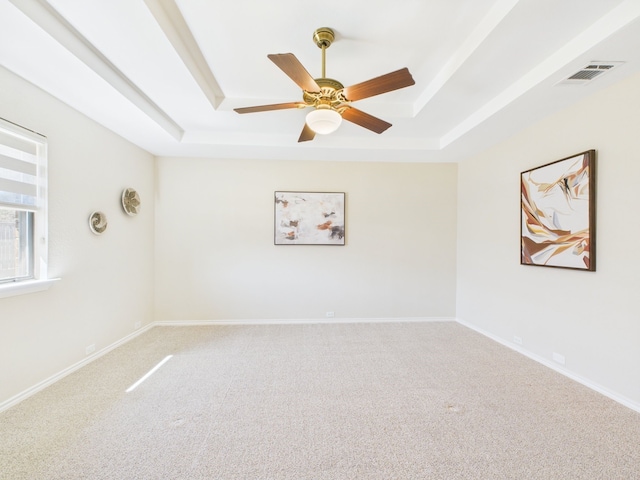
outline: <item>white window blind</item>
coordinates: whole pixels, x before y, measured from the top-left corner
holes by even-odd
[[[0,118],[0,283],[47,279],[47,139],[41,135]]]
[[[39,188],[44,188],[39,179],[39,169],[41,162],[39,157],[44,156],[46,147],[45,139],[41,137],[36,141],[30,137],[37,135],[25,130],[20,134],[15,131],[21,129],[3,121],[0,125],[0,205],[25,208],[30,210],[39,208],[38,199]]]

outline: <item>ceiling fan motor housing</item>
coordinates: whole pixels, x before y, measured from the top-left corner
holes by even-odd
[[[341,106],[347,102],[342,93],[344,86],[336,80],[327,78],[314,79],[320,88],[320,92],[313,92],[303,91],[303,99],[306,104],[317,108],[320,105],[326,105],[336,110]]]

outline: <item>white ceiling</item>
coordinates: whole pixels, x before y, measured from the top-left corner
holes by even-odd
[[[640,70],[640,0],[326,0],[320,3],[301,0],[0,0],[0,64],[149,152],[162,156],[203,156],[221,158],[318,159],[388,161],[456,161],[477,150],[485,148],[549,114]],[[380,135],[345,121],[336,133],[297,144],[307,110],[282,110],[240,115],[232,108],[302,100],[300,88],[266,57],[271,53],[293,53],[314,77],[321,77],[321,52],[311,37],[318,27],[331,27],[337,38],[326,53],[327,75],[348,86],[408,66],[416,85],[356,102],[355,107],[394,124]],[[625,63],[584,85],[556,85],[592,61],[617,61]]]

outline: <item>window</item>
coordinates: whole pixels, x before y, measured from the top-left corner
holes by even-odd
[[[7,284],[32,280],[43,280],[47,278],[47,180],[46,176],[47,144],[45,137],[7,121],[0,119],[0,289]]]

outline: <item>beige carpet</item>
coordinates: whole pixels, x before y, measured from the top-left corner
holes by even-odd
[[[423,479],[640,479],[640,415],[458,324],[440,323],[193,327],[157,327],[0,415],[0,479]],[[129,394],[124,391],[168,355],[174,356]]]

